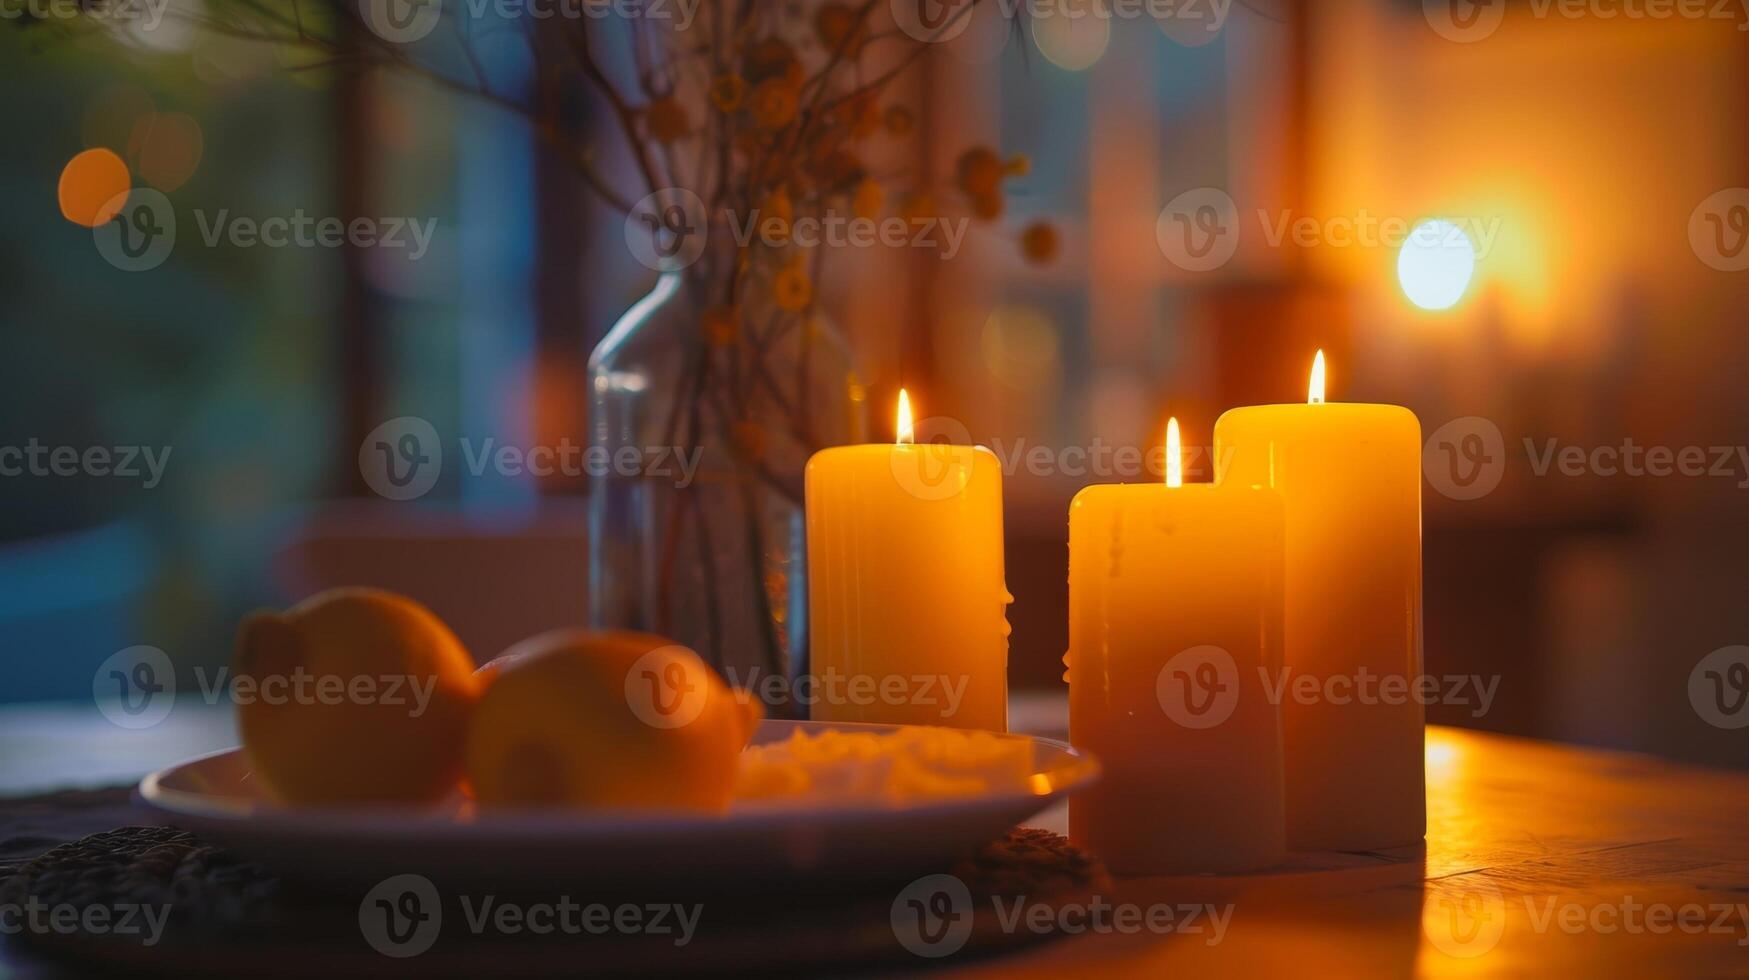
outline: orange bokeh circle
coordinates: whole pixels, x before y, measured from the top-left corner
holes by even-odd
[[[96,227],[109,221],[125,204],[131,185],[130,173],[124,161],[112,151],[102,148],[92,148],[75,155],[66,165],[61,173],[58,188],[58,200],[63,215],[70,221],[88,227]]]

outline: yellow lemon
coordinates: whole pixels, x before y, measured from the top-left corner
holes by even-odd
[[[613,807],[722,811],[731,799],[740,754],[763,713],[757,702],[733,692],[693,651],[660,637],[641,633],[559,630],[522,641],[481,672],[490,678],[474,716],[467,747],[467,775],[481,805],[507,807]]]
[[[355,588],[321,592],[283,614],[262,612],[249,616],[240,628],[234,666],[239,728],[255,776],[275,799],[292,804],[418,803],[439,800],[454,789],[460,777],[469,715],[479,694],[471,657],[445,624],[417,602],[386,591]]]

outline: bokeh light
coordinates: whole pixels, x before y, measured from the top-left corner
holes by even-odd
[[[108,149],[99,147],[80,152],[68,162],[61,173],[58,188],[58,200],[63,215],[70,221],[88,227],[96,227],[109,221],[120,209],[131,186],[129,170],[120,157]]]
[[[196,171],[203,153],[203,134],[198,122],[191,116],[181,113],[149,113],[136,122],[128,142],[128,155],[138,176],[151,186],[168,193],[182,186]]]
[[[1085,70],[1099,61],[1110,43],[1112,17],[1103,0],[1053,0],[1049,3],[1035,5],[1030,20],[1034,42],[1045,58],[1061,68],[1071,71]]]
[[[1451,308],[1462,298],[1473,277],[1476,261],[1475,247],[1465,231],[1447,220],[1433,219],[1417,224],[1405,241],[1398,258],[1398,278],[1405,295],[1416,306],[1428,310],[1443,310]]]

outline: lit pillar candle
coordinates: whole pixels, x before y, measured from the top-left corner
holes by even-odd
[[[986,448],[914,442],[908,399],[901,391],[897,443],[826,448],[812,456],[805,471],[812,673],[817,684],[811,712],[815,720],[920,724],[1007,731],[1008,592],[1005,587],[1001,473],[996,456]]]
[[[1285,670],[1279,686],[1285,738],[1288,842],[1295,849],[1367,849],[1412,843],[1425,837],[1423,705],[1413,696],[1422,673],[1421,438],[1418,419],[1403,406],[1324,403],[1324,358],[1320,351],[1314,361],[1308,403],[1239,408],[1224,413],[1215,424],[1215,452],[1228,485],[1275,487],[1285,512]]]
[[[1081,490],[1070,507],[1070,740],[1103,761],[1101,783],[1070,800],[1071,837],[1101,856],[1115,873],[1146,874],[1240,871],[1276,865],[1284,855],[1281,727],[1278,706],[1267,697],[1261,681],[1281,660],[1282,512],[1274,491],[1231,486],[1183,485],[1176,420],[1168,422],[1166,485],[1102,485]]]

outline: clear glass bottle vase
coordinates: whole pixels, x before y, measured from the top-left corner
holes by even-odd
[[[796,677],[807,671],[808,619],[803,477],[806,460],[819,448],[865,440],[864,394],[841,336],[813,310],[787,313],[745,295],[730,304],[733,255],[663,273],[652,291],[624,314],[590,356],[591,441],[603,471],[589,490],[589,615],[593,627],[642,630],[689,645],[736,686],[758,689],[773,675],[782,677],[765,709],[773,716],[805,717],[807,710],[788,701]]]

